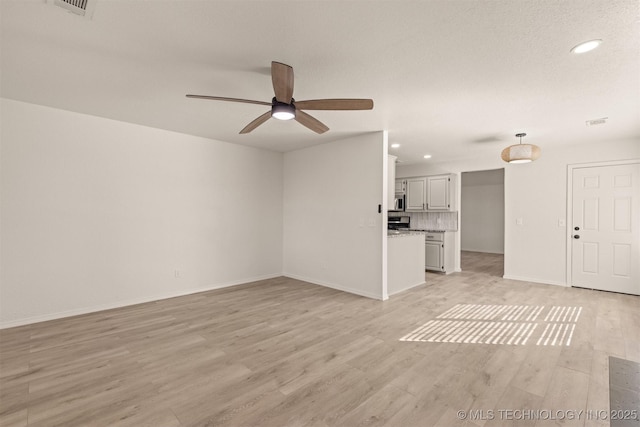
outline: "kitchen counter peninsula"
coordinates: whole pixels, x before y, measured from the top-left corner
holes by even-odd
[[[425,283],[425,233],[417,231],[392,231],[388,231],[387,253],[388,295],[392,295]]]

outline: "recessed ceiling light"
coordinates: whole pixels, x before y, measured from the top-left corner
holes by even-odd
[[[588,52],[596,48],[602,43],[602,39],[594,39],[596,40],[592,40],[579,44],[571,49],[571,52],[574,53],[578,54]]]
[[[430,159],[432,156],[428,154],[423,156],[425,159]]]
[[[391,148],[399,148],[400,146],[400,144],[398,143],[393,143],[392,145],[391,143]]]

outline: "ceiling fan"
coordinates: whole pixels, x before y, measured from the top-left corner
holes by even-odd
[[[213,100],[237,102],[271,106],[271,110],[261,115],[251,122],[241,130],[240,134],[249,133],[272,117],[281,120],[295,119],[299,123],[317,133],[321,134],[329,130],[328,126],[301,110],[372,110],[374,101],[370,99],[325,99],[297,101],[293,98],[294,76],[292,67],[282,63],[271,61],[271,74],[275,97],[269,102],[224,97],[187,94],[186,97]]]

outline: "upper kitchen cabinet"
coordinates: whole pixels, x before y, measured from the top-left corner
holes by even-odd
[[[406,180],[402,179],[396,179],[395,182],[395,193],[398,194],[405,194],[406,192]]]
[[[451,181],[456,177],[450,173],[446,175],[432,176],[427,177],[427,189],[426,198],[427,196],[426,206],[427,210],[455,210],[452,206],[455,202],[455,183]]]
[[[455,182],[455,174],[439,175],[406,179],[407,194],[406,211],[456,211]]]
[[[406,211],[422,211],[426,210],[426,197],[427,181],[426,177],[421,177],[419,178],[408,178],[406,181]]]

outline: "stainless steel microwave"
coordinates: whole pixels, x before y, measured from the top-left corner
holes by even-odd
[[[394,205],[391,210],[396,211],[400,211],[404,212],[405,210],[405,197],[407,197],[403,194],[396,194],[395,197],[394,201]]]

